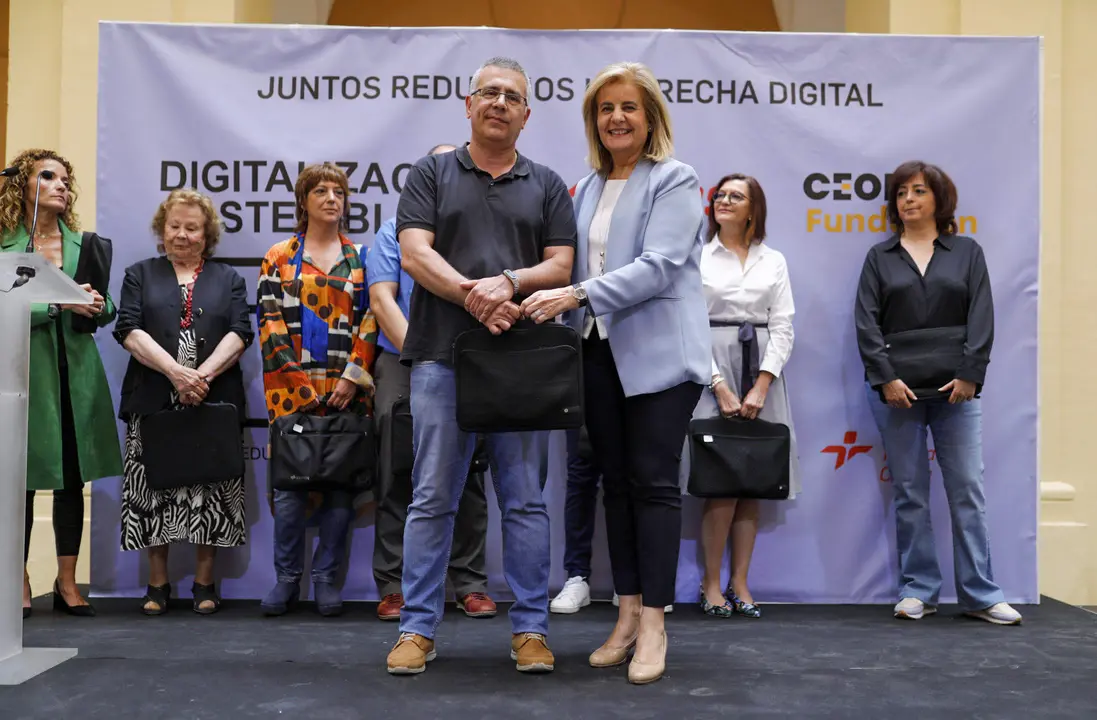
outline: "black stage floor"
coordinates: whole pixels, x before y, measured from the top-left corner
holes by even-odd
[[[373,604],[348,604],[344,617],[323,620],[308,607],[282,619],[261,618],[255,604],[230,603],[215,617],[199,617],[182,604],[161,618],[145,618],[135,611],[136,601],[98,600],[96,619],[73,618],[52,613],[46,596],[35,600],[36,613],[25,625],[26,646],[78,647],[78,657],[22,685],[0,689],[0,718],[6,720],[187,719],[285,718],[290,720],[518,718],[673,718],[678,720],[788,716],[799,718],[1097,718],[1097,615],[1048,599],[1039,606],[1018,607],[1026,617],[1022,627],[998,627],[960,616],[954,607],[918,622],[894,620],[885,606],[769,605],[762,620],[706,618],[695,606],[680,605],[669,619],[668,673],[657,683],[641,687],[627,685],[625,668],[594,670],[585,661],[610,630],[616,609],[600,602],[572,616],[552,616],[550,640],[558,665],[552,675],[527,676],[517,673],[509,656],[509,622],[504,614],[489,620],[470,620],[450,606],[439,632],[438,657],[421,676],[391,677],[385,671],[385,656],[397,636],[396,625],[375,620]]]

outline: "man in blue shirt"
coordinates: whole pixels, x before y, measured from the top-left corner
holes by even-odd
[[[411,471],[393,472],[393,406],[402,399],[406,402],[410,397],[410,368],[400,363],[414,282],[401,266],[401,250],[396,235],[396,218],[391,218],[379,227],[365,262],[371,307],[379,325],[378,352],[375,367],[375,428],[381,443],[379,475],[376,490],[375,539],[373,565],[375,580],[382,600],[378,607],[378,617],[383,620],[399,620],[404,601],[401,592],[404,528],[412,495]],[[478,463],[474,460],[474,470],[469,474],[456,519],[453,546],[448,572],[459,606],[470,617],[490,617],[496,615],[496,606],[486,593],[485,548],[488,521],[483,472],[476,469]],[[454,151],[453,145],[438,145],[429,154]]]

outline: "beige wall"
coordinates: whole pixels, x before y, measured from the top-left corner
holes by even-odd
[[[1097,383],[1087,366],[1097,358],[1097,322],[1086,310],[1097,303],[1097,285],[1088,285],[1088,269],[1097,262],[1097,246],[1086,235],[1097,219],[1097,204],[1088,198],[1088,168],[1097,167],[1097,142],[1091,134],[1097,112],[1097,33],[1097,0],[845,0],[844,17],[846,31],[909,34],[1041,35],[1044,39],[1044,88],[1040,343],[1040,456],[1041,500],[1040,555],[1042,592],[1072,602],[1097,604],[1097,561],[1091,560],[1097,514],[1097,479],[1091,479],[1088,451],[1091,408],[1097,405]],[[385,24],[357,14],[365,3],[327,0],[11,0],[8,50],[9,80],[5,157],[29,146],[55,147],[74,161],[83,190],[79,210],[87,226],[94,227],[98,20],[174,22],[324,22],[330,13],[332,22]],[[645,2],[625,4],[632,13],[585,25],[686,27],[695,21],[709,27],[714,16],[738,30],[746,20],[758,29],[774,29],[779,15],[787,21],[797,10],[788,0],[742,3],[739,22],[723,11],[731,5],[702,0],[680,3]],[[483,1],[463,5],[419,0],[402,4],[371,4],[371,15],[383,7],[406,18],[413,8],[448,8],[453,24],[495,23],[531,27],[545,20],[536,8],[521,16],[519,4]],[[41,557],[42,574],[33,581],[41,591],[48,588],[51,571],[48,494],[39,497],[33,557]],[[592,19],[596,4],[558,0],[551,7]],[[833,22],[832,12],[813,22]]]
[[[9,113],[5,146],[7,159],[29,146],[56,148],[73,162],[82,192],[77,208],[86,227],[95,227],[95,186],[98,46],[98,21],[105,20],[144,22],[193,22],[197,23],[270,22],[271,0],[77,0],[10,0],[8,105],[15,110]]]

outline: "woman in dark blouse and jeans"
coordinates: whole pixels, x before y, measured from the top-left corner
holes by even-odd
[[[937,166],[914,161],[901,164],[891,176],[888,189],[888,215],[898,233],[869,249],[860,278],[855,313],[859,349],[866,371],[869,403],[883,439],[893,485],[900,574],[899,602],[893,611],[896,617],[916,620],[935,612],[942,581],[930,518],[930,473],[926,429],[932,433],[952,520],[956,587],[961,608],[969,615],[1000,625],[1020,624],[1022,616],[1009,606],[992,576],[983,487],[980,394],[993,340],[993,303],[988,272],[981,247],[972,238],[956,235],[956,189],[950,178]]]

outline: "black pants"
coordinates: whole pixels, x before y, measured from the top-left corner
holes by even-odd
[[[681,529],[681,496],[679,473],[682,449],[692,415],[704,386],[689,381],[656,393],[625,397],[608,341],[598,339],[596,331],[583,345],[587,431],[602,475],[608,544],[615,588],[618,595],[641,595],[644,607],[662,608],[674,601]]]
[[[564,568],[568,578],[579,576],[587,580],[591,574],[592,543],[596,520],[597,498],[601,475],[592,457],[582,449],[581,436],[585,429],[567,430],[567,475],[564,520],[565,541]]]
[[[84,514],[83,484],[80,471],[63,336],[59,322],[57,329],[59,347],[59,365],[63,488],[53,490],[53,525],[55,536],[56,556],[61,557],[78,556],[82,537]],[[34,503],[35,491],[26,492],[24,563],[28,560],[34,513]]]

